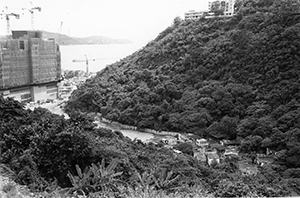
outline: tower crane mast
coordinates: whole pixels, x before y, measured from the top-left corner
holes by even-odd
[[[10,21],[10,16],[13,16],[17,19],[21,18],[20,17],[20,15],[15,13],[9,13],[8,11],[8,7],[6,6],[5,5],[6,11],[2,10],[2,13],[0,13],[2,19],[2,16],[4,16],[6,20],[7,24],[7,36],[11,35],[10,34],[10,23],[9,19]]]
[[[34,30],[34,11],[36,10],[40,12],[41,12],[41,7],[33,7],[32,2],[30,2],[31,4],[31,8],[27,9],[29,8],[22,8],[22,10],[26,10],[30,12],[31,14],[31,29]]]

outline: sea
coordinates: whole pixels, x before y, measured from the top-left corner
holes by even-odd
[[[116,62],[130,55],[136,51],[142,49],[143,45],[136,43],[132,43],[128,44],[114,44],[92,45],[60,45],[61,57],[61,65],[63,70],[81,70],[86,71],[86,57],[88,58],[89,72],[96,72],[100,71],[106,67],[106,66]],[[72,60],[76,60],[75,62]]]

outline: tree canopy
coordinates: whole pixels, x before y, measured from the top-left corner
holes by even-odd
[[[93,111],[101,113],[103,117],[126,124],[144,128],[197,134],[203,136],[211,136],[221,139],[234,139],[238,137],[243,137],[259,135],[262,139],[269,138],[278,130],[283,134],[298,127],[300,92],[299,68],[300,62],[300,14],[299,1],[295,0],[288,1],[272,0],[249,0],[236,2],[236,13],[233,17],[200,19],[196,21],[181,21],[176,19],[174,23],[162,32],[142,49],[123,59],[107,67],[78,88],[72,95],[66,107],[66,111],[72,111],[76,109],[83,111]],[[273,149],[277,147],[272,143]]]

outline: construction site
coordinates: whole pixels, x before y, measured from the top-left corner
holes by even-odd
[[[62,80],[61,75],[61,57],[59,47],[53,39],[43,39],[42,32],[33,30],[33,10],[41,10],[40,6],[29,9],[29,10],[32,15],[32,30],[26,30],[10,31],[9,20],[11,16],[15,17],[19,20],[19,15],[11,12],[3,12],[1,13],[5,18],[7,22],[7,34],[6,39],[0,41],[0,95],[7,97],[11,97],[22,102],[33,102],[42,103],[48,100],[54,100],[58,98],[59,94],[59,82]]]
[[[0,42],[0,51],[1,55],[0,60],[0,93],[5,97],[10,97],[23,102],[27,102],[31,101],[36,102],[43,102],[49,99],[56,99],[58,96],[58,86],[61,79],[61,69],[60,52],[59,47],[54,40],[43,40],[41,31],[12,31],[12,38]]]

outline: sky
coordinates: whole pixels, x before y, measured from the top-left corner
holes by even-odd
[[[208,0],[0,0],[1,13],[5,12],[10,13],[16,13],[20,14],[20,19],[11,16],[9,21],[11,30],[27,30],[31,29],[31,13],[27,10],[21,10],[24,8],[41,7],[41,12],[34,10],[34,29],[60,33],[75,37],[85,37],[97,35],[102,36],[108,36],[114,38],[123,38],[132,40],[133,42],[146,43],[154,39],[159,33],[172,24],[174,18],[178,16],[184,19],[184,13],[190,10],[207,10]],[[6,35],[6,19],[2,16],[0,22],[0,35]]]

